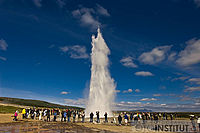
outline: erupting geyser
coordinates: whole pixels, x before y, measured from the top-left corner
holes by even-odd
[[[115,96],[115,86],[114,81],[111,77],[108,69],[109,63],[108,55],[110,54],[110,51],[108,47],[103,38],[99,28],[98,29],[98,33],[96,39],[94,35],[92,35],[92,44],[91,63],[92,61],[91,74],[90,87],[88,103],[86,109],[86,114],[89,115],[89,113],[93,112],[95,114],[96,110],[100,112],[100,117],[104,117],[104,113],[107,112],[108,114],[108,116],[112,116],[112,108]]]

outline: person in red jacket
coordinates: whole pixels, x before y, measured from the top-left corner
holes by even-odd
[[[14,119],[12,120],[17,121],[18,111],[18,109],[14,114]]]

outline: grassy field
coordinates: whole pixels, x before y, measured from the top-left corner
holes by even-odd
[[[9,113],[13,113],[13,115],[15,111],[18,110],[20,113],[22,110],[23,109],[19,107],[7,106],[0,105],[0,113],[4,113],[2,114]]]
[[[57,104],[51,103],[44,101],[38,100],[24,99],[14,98],[4,97],[0,97],[0,101],[1,103],[10,104],[21,105],[25,106],[38,107],[53,108],[68,109],[84,109],[82,108],[71,106],[66,106]]]

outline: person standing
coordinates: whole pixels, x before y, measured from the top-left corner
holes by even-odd
[[[93,117],[94,115],[92,111],[90,114],[90,120],[91,124],[93,121]]]
[[[154,119],[155,123],[158,123],[158,119],[159,119],[157,114],[155,114]]]
[[[145,112],[145,119],[148,120],[148,114],[149,113]]]
[[[82,115],[82,123],[84,123],[85,116],[85,112],[83,110]]]
[[[96,113],[97,119],[97,123],[100,123],[99,112],[98,110]]]
[[[106,111],[104,115],[105,117],[105,123],[109,122],[108,121],[107,117],[108,115]]]
[[[25,107],[22,111],[22,118],[25,119],[26,117],[25,118],[26,114],[26,110]]]
[[[42,117],[44,117],[41,119],[45,120],[45,118],[47,115],[47,109],[43,109]]]
[[[173,120],[173,114],[170,114],[170,119]]]
[[[39,112],[39,120],[42,120],[42,109],[40,109]]]
[[[31,113],[31,119],[34,119],[34,109],[31,109],[30,115]]]
[[[79,121],[81,117],[81,113],[79,109],[77,112],[78,116],[78,121]]]
[[[73,114],[73,121],[75,124],[76,115],[76,111],[74,109]]]
[[[137,125],[138,121],[139,118],[137,114],[135,114],[134,117],[134,125]]]
[[[166,115],[166,118],[164,119],[168,120],[168,114],[166,113],[165,117]]]
[[[64,117],[64,111],[62,111],[61,114],[61,123],[63,121]]]
[[[36,109],[34,112],[34,119],[36,119],[37,115]]]
[[[26,109],[26,118],[28,118],[29,114],[29,109]]]
[[[121,125],[122,119],[121,115],[119,113],[118,119],[119,125]]]
[[[124,118],[126,126],[128,123],[128,117],[126,113],[125,112]]]
[[[132,123],[133,117],[133,113],[131,111],[130,116],[130,120]]]
[[[177,113],[175,113],[174,115],[175,121],[177,117]]]
[[[18,114],[18,110],[16,110],[16,112],[14,114],[14,119],[12,120],[17,121],[18,119],[17,118]]]
[[[199,132],[200,130],[200,115],[197,120],[197,123],[199,127]]]
[[[165,112],[164,114],[163,112],[163,120],[165,120],[166,116]]]
[[[71,113],[70,108],[67,112],[68,122],[70,122]]]
[[[145,115],[143,111],[142,116],[143,124],[145,124]]]
[[[66,122],[66,119],[67,115],[66,111],[64,111],[63,116],[64,118],[64,122]]]
[[[153,113],[150,113],[150,120],[153,121]]]
[[[54,113],[54,121],[56,121],[57,116],[57,112],[59,111],[55,110]]]
[[[193,131],[196,131],[195,120],[195,116],[194,115],[190,115],[191,124],[192,124]]]
[[[159,119],[160,121],[162,116],[160,112],[158,115],[159,117]]]
[[[46,112],[47,118],[47,122],[50,121],[50,112],[49,108]]]

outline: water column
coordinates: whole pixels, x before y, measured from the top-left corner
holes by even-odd
[[[112,108],[115,96],[115,84],[113,79],[111,78],[110,73],[108,68],[109,66],[109,60],[108,56],[110,53],[110,51],[108,47],[103,38],[99,28],[98,29],[98,33],[96,39],[94,35],[92,37],[92,46],[91,61],[92,65],[91,70],[91,74],[90,87],[88,103],[86,109],[86,115],[89,116],[89,113],[92,112],[95,114],[97,110],[98,111],[100,112],[100,117],[104,117],[104,113],[107,112],[108,114],[108,116],[112,116]]]

